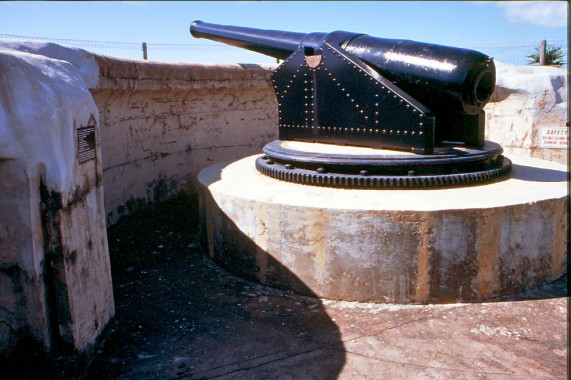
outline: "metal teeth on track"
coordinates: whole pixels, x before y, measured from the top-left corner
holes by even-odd
[[[450,174],[443,174],[416,176],[393,176],[373,175],[369,176],[338,174],[334,173],[319,173],[306,170],[296,169],[288,169],[276,163],[269,165],[260,158],[256,159],[256,167],[258,171],[267,176],[277,179],[290,182],[317,186],[355,188],[419,188],[432,187],[459,186],[487,182],[506,175],[511,171],[511,161],[504,157],[500,166],[490,169],[474,172]]]

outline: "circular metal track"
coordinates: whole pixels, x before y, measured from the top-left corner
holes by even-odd
[[[325,154],[308,151],[291,150],[282,141],[278,140],[266,145],[263,156],[257,157],[256,168],[263,174],[276,179],[297,183],[320,186],[351,188],[423,188],[461,186],[489,182],[507,175],[511,170],[511,160],[501,155],[503,149],[497,144],[488,141],[482,149],[467,149],[443,148],[433,154],[425,155],[412,155],[400,152],[374,151],[373,154],[361,155],[329,153]]]
[[[511,171],[511,162],[508,158],[501,156],[499,166],[474,172],[446,174],[424,175],[381,175],[326,173],[321,173],[306,169],[290,168],[285,165],[268,160],[262,156],[256,159],[256,168],[263,174],[276,179],[297,183],[320,186],[351,188],[414,188],[456,186],[488,182],[506,175]]]

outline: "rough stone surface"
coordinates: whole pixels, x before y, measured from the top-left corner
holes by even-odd
[[[0,263],[0,349],[11,348],[24,338],[33,338],[49,350],[55,347],[82,350],[91,345],[114,313],[103,204],[102,168],[98,138],[97,109],[80,72],[69,62],[40,55],[1,49],[0,55],[0,140]],[[97,158],[80,164],[77,158],[77,128],[95,125],[95,153]]]
[[[165,199],[183,189],[195,190],[197,172],[213,162],[237,158],[260,152],[264,144],[277,138],[277,106],[273,92],[269,85],[269,68],[256,65],[224,65],[168,64],[153,62],[120,60],[107,57],[97,57],[100,75],[99,86],[91,90],[100,112],[106,205],[109,223],[113,223],[146,202]]]
[[[289,183],[262,176],[254,167],[255,155],[227,164],[214,165],[200,172],[203,227],[210,256],[230,271],[264,284],[305,294],[308,289],[320,297],[346,300],[406,303],[439,302],[456,302],[517,293],[556,279],[565,273],[567,249],[567,174],[565,166],[542,160],[513,156],[514,168],[509,179],[486,185],[432,190],[351,190],[308,186]]]
[[[528,156],[552,161],[567,164],[568,149],[552,148],[541,148],[540,143],[541,127],[568,127],[567,102],[567,70],[558,68],[534,66],[515,66],[496,62],[497,74],[496,89],[485,109],[486,113],[486,139],[499,143],[504,149],[507,156],[514,154]]]

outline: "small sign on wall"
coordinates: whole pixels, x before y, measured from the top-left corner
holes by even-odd
[[[95,136],[95,126],[90,126],[82,127],[77,129],[77,154],[78,160],[80,164],[86,162],[90,160],[95,159],[96,155]]]
[[[556,148],[567,149],[569,136],[568,135],[569,128],[565,127],[542,127],[540,137],[540,148]]]

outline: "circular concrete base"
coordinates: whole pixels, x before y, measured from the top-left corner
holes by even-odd
[[[470,301],[520,292],[554,280],[565,273],[567,256],[567,167],[543,160],[511,156],[513,168],[509,179],[491,184],[460,188],[421,190],[353,190],[299,185],[266,177],[255,169],[255,155],[234,162],[210,166],[199,173],[201,221],[210,256],[223,267],[241,276],[267,285],[325,298],[358,301],[409,303]]]

